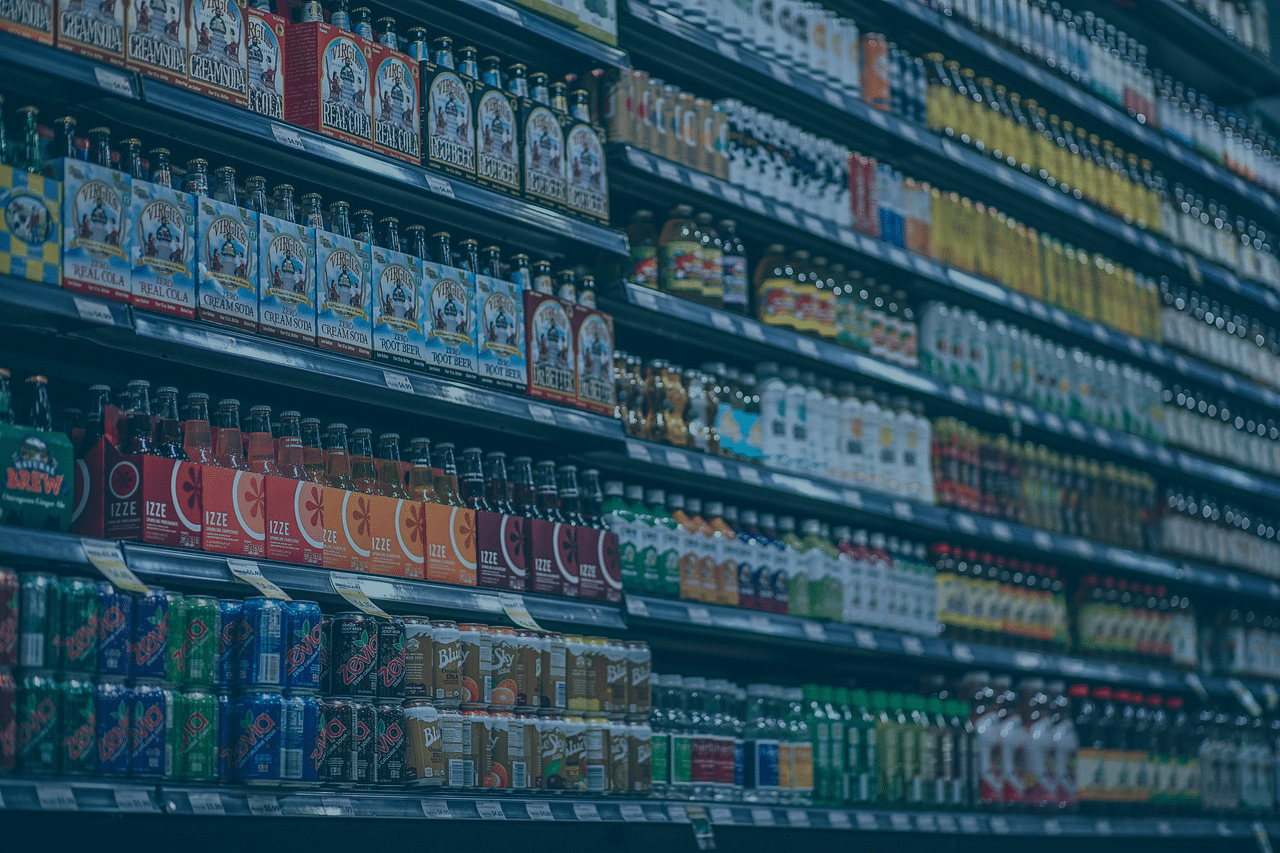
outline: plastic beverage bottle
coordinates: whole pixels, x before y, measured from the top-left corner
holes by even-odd
[[[753,684],[747,686],[747,702],[746,723],[743,734],[745,745],[745,782],[744,801],[756,803],[775,803],[780,801],[779,778],[780,745],[777,730],[777,722],[773,715],[772,686],[765,684]]]
[[[649,489],[645,494],[645,501],[649,508],[650,517],[655,530],[656,562],[657,572],[655,592],[674,598],[679,598],[681,594],[680,558],[682,541],[680,538],[681,526],[666,510],[666,493],[660,489]]]
[[[778,519],[779,539],[787,550],[787,557],[783,569],[786,573],[786,583],[789,613],[806,617],[812,615],[809,597],[809,578],[805,568],[803,557],[805,549],[804,544],[797,534],[794,517],[783,516]]]
[[[702,251],[698,230],[693,218],[692,208],[687,205],[678,205],[671,210],[658,238],[657,252],[658,268],[658,285],[661,290],[687,298],[700,299],[703,278]]]
[[[740,606],[738,571],[741,549],[736,532],[726,518],[729,509],[717,501],[708,501],[705,506],[705,521],[712,532],[713,582],[716,603],[729,606]]]
[[[624,588],[628,590],[642,590],[641,579],[640,551],[634,510],[626,500],[624,483],[618,481],[608,481],[604,484],[605,500],[603,508],[605,526],[619,537],[619,565]]]

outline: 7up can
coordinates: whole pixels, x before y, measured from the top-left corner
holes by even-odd
[[[218,780],[219,744],[219,717],[218,696],[206,690],[197,688],[188,690],[174,697],[174,719],[169,730],[172,752],[175,757],[172,777],[186,781],[212,782]]]
[[[206,596],[187,596],[185,600],[185,629],[181,645],[182,683],[193,687],[214,685],[217,671],[220,636],[220,613],[218,599]]]

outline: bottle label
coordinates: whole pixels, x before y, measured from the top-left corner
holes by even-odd
[[[672,241],[658,248],[659,268],[659,285],[661,289],[680,295],[701,295],[703,268],[700,243],[693,241]]]
[[[651,766],[652,780],[659,784],[668,784],[672,781],[670,759],[670,738],[667,734],[655,732],[652,737],[651,744]]]
[[[674,785],[688,785],[694,780],[694,748],[693,739],[687,734],[672,734],[670,750],[671,780]]]
[[[797,300],[794,283],[791,279],[778,278],[764,280],[758,288],[757,311],[759,319],[767,324],[794,327],[797,322]]]
[[[724,307],[734,309],[746,309],[748,302],[748,289],[747,260],[745,256],[724,254],[722,258],[723,302]]]
[[[658,259],[656,246],[640,246],[632,249],[630,260],[629,280],[645,287],[654,288],[658,287]]]

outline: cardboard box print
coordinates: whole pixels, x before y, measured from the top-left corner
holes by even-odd
[[[425,364],[425,343],[421,320],[421,262],[416,258],[374,245],[372,249],[372,275],[374,284],[375,312],[373,343],[374,352],[381,359],[411,367],[422,368]]]
[[[419,163],[421,158],[420,136],[421,126],[419,103],[419,77],[418,64],[400,52],[381,46],[375,55],[376,65],[373,79],[374,111],[374,144],[379,151],[412,163]]]
[[[285,37],[284,19],[250,8],[248,18],[247,54],[248,64],[248,107],[255,112],[280,120],[284,119],[284,59],[285,51],[280,39]]]
[[[518,124],[514,105],[508,96],[495,89],[485,89],[477,100],[476,113],[477,130],[476,139],[477,150],[476,169],[477,182],[518,193],[520,188],[520,165],[518,145]]]
[[[572,126],[567,136],[566,150],[567,166],[567,204],[575,212],[601,222],[608,222],[608,189],[606,179],[603,144],[598,131],[590,125],[580,123]]]
[[[548,107],[538,106],[529,111],[526,117],[524,139],[524,187],[526,195],[539,200],[564,204],[566,193],[565,137],[560,121]]]
[[[537,294],[526,294],[526,309],[529,325],[529,391],[535,395],[570,403],[576,399],[575,364],[571,317],[564,303],[554,297],[537,298]]]
[[[427,315],[426,345],[428,364],[451,373],[474,374],[476,369],[474,278],[471,274],[455,268],[432,263],[423,263],[423,299]]]
[[[0,0],[0,31],[9,32],[32,39],[45,44],[54,44],[53,0]]]
[[[478,371],[481,378],[512,385],[523,389],[527,381],[527,364],[525,358],[525,327],[523,311],[523,295],[519,286],[514,283],[485,276],[477,276],[476,297],[479,332]]]
[[[206,320],[252,330],[258,329],[257,269],[257,213],[202,196],[198,200],[197,231],[197,280],[200,316]]]
[[[316,241],[317,298],[319,302],[317,322],[317,342],[320,347],[344,352],[366,358],[371,357],[371,317],[370,258],[369,245],[318,230]]]
[[[61,194],[62,182],[0,165],[0,274],[56,285],[61,281],[60,253],[62,237],[60,226]]]
[[[185,83],[187,74],[187,33],[185,23],[184,0],[119,0],[129,4],[126,14],[126,60],[129,65],[168,82]]]
[[[429,163],[457,172],[475,174],[475,148],[471,93],[460,77],[452,71],[440,71],[430,82],[427,108],[430,114]]]
[[[314,345],[316,338],[316,309],[314,263],[315,251],[315,232],[312,228],[267,216],[261,216],[259,231],[259,301],[260,329],[264,334]]]
[[[603,414],[610,414],[614,411],[615,395],[613,368],[614,337],[611,325],[605,316],[595,311],[589,311],[576,318],[578,324],[576,332],[578,395],[580,407]]]
[[[138,307],[189,318],[195,317],[196,301],[194,271],[195,249],[195,213],[193,196],[148,182],[138,181],[133,183],[134,209],[133,224],[130,232],[129,255],[132,267],[132,303]]]
[[[189,82],[193,89],[244,106],[247,102],[247,46],[246,19],[243,0],[191,0],[188,16],[189,40],[188,44]]]
[[[333,38],[324,49],[322,68],[323,77],[322,94],[322,125],[335,129],[360,140],[372,140],[372,112],[370,103],[369,68],[365,52],[352,37],[340,36]]]
[[[131,182],[127,175],[92,164],[64,159],[60,161],[64,198],[63,225],[63,283],[66,288],[127,301],[130,293],[130,268],[125,248],[128,224]]]
[[[109,62],[124,63],[124,19],[127,0],[66,0],[59,9],[57,41],[59,46],[69,51]]]

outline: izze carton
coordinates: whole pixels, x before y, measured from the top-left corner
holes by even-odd
[[[423,90],[424,154],[423,162],[429,166],[450,174],[472,179],[476,176],[475,120],[473,110],[473,97],[478,81],[462,76],[453,69],[437,66],[431,62],[422,62],[420,66]]]
[[[536,519],[527,519],[525,523],[528,560],[527,590],[536,593],[571,596],[576,597],[578,585],[578,563],[576,554],[578,546],[576,526],[560,522],[552,522]]]
[[[370,496],[370,554],[369,569],[371,573],[395,577],[422,577],[421,559],[415,564],[413,553],[419,553],[421,549],[411,552],[410,548],[400,535],[399,519],[397,514],[398,506],[412,502],[384,496]]]
[[[613,415],[616,401],[613,371],[614,335],[612,317],[593,308],[575,305],[573,309],[573,333],[576,364],[576,402],[579,408],[605,415]]]
[[[127,67],[140,71],[151,77],[172,83],[185,84],[187,77],[187,53],[186,0],[116,0],[125,6],[125,57]]]
[[[201,466],[201,497],[203,512],[201,550],[257,559],[265,557],[267,517],[264,476],[256,473],[212,466]]]
[[[318,307],[317,316],[317,343],[319,347],[365,358],[371,358],[372,316],[370,245],[317,228],[315,263]]]
[[[476,514],[471,508],[431,504],[423,504],[427,531],[427,551],[425,563],[425,576],[427,580],[475,587],[477,581],[477,559]]]
[[[566,206],[565,124],[569,121],[568,116],[554,112],[548,106],[522,98],[522,142],[522,183],[524,196],[532,201],[556,207]]]
[[[191,194],[143,181],[132,181],[132,213],[127,250],[131,265],[132,304],[140,308],[187,318],[195,317],[196,301],[195,272],[196,222],[195,199]]]
[[[297,564],[319,566],[324,564],[324,497],[325,487],[314,482],[293,480],[282,477],[266,476],[264,482],[266,501],[266,559]]]
[[[571,404],[575,403],[577,395],[576,364],[572,316],[573,306],[565,303],[554,295],[525,290],[524,301],[528,354],[528,382],[527,391],[531,396]]]
[[[611,531],[579,526],[576,531],[577,538],[578,582],[577,597],[585,599],[616,602],[621,600],[622,587],[618,535]]]
[[[68,51],[115,64],[123,64],[125,60],[124,39],[124,27],[125,9],[130,0],[82,0],[75,2],[68,1],[61,4],[57,17],[57,42],[59,47]]]
[[[197,198],[196,241],[196,277],[199,317],[206,321],[253,331],[259,327],[257,291],[258,214],[240,207],[203,196]]]
[[[61,248],[63,237],[61,231],[62,183],[51,178],[0,165],[0,274],[56,285],[61,281]]]
[[[377,44],[374,51],[372,70],[372,86],[374,126],[373,146],[379,152],[415,164],[421,163],[421,121],[419,105],[420,81],[420,64],[399,51],[385,45]]]
[[[317,313],[315,262],[316,229],[266,215],[260,215],[258,235],[258,279],[257,284],[260,330],[262,334],[315,346]]]
[[[570,211],[584,218],[602,223],[609,223],[608,190],[604,158],[603,133],[588,122],[576,121],[568,127],[565,146],[566,168],[566,193],[565,204]]]
[[[476,518],[478,563],[477,572],[477,586],[514,591],[525,591],[527,584],[526,518],[485,511],[477,511]]]
[[[0,5],[0,31],[7,32],[26,37],[51,46],[54,42],[54,3],[50,0],[4,0]]]
[[[323,519],[325,533],[323,555],[323,565],[327,568],[367,572],[369,568],[371,531],[369,522],[371,507],[369,495],[326,486],[323,499],[324,508]]]
[[[374,293],[373,358],[412,368],[421,369],[426,365],[425,340],[422,318],[422,261],[412,256],[374,245],[371,249],[373,289]]]
[[[247,44],[248,78],[247,105],[249,109],[274,119],[283,120],[285,116],[284,107],[286,18],[252,6],[247,11]]]
[[[285,89],[285,114],[288,121],[328,136],[368,148],[373,146],[373,119],[370,71],[375,45],[365,38],[324,23],[298,23],[289,27],[286,43],[288,73]]]
[[[477,334],[478,345],[477,370],[479,378],[487,383],[524,391],[527,384],[527,363],[525,355],[525,330],[523,293],[519,285],[511,282],[478,274],[475,279]]]
[[[54,176],[63,182],[63,264],[62,281],[65,288],[125,301],[130,297],[131,270],[125,248],[128,225],[131,214],[131,178],[125,173],[70,158],[54,160],[51,166]]]
[[[477,371],[476,356],[475,276],[469,272],[450,266],[424,261],[422,265],[422,302],[425,314],[426,365],[436,371],[464,378],[474,377]]]
[[[474,108],[476,125],[475,142],[476,146],[475,175],[477,183],[515,195],[520,194],[521,180],[521,168],[519,138],[519,123],[516,98],[498,88],[488,85],[477,85]]]
[[[406,577],[421,579],[425,577],[425,565],[428,542],[428,532],[426,526],[426,506],[422,501],[398,499],[396,503],[396,526],[397,544],[406,556]]]
[[[210,95],[240,106],[247,105],[248,81],[247,35],[248,25],[244,0],[188,0],[187,21],[188,45],[188,86],[203,94]]]

